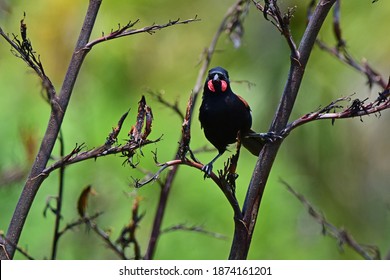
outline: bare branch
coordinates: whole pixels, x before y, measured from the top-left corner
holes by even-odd
[[[362,245],[355,241],[351,234],[350,234],[344,229],[340,229],[333,225],[332,223],[328,222],[324,215],[317,211],[307,200],[303,195],[296,192],[288,183],[281,179],[281,183],[283,183],[290,193],[291,193],[307,208],[308,212],[322,227],[322,231],[325,236],[325,234],[329,235],[337,240],[340,247],[346,244],[365,259],[371,260],[376,259],[380,259],[380,253],[377,247],[373,246]]]
[[[141,197],[137,196],[134,200],[132,208],[132,217],[129,223],[123,228],[119,237],[116,242],[117,243],[122,247],[122,251],[124,252],[125,248],[129,247],[130,244],[133,244],[134,248],[134,259],[139,260],[142,258],[141,255],[141,251],[139,243],[136,237],[136,230],[145,213],[139,214],[139,207],[141,199]]]
[[[280,134],[282,137],[286,137],[292,130],[304,124],[312,121],[330,119],[331,119],[333,124],[336,119],[342,119],[358,117],[362,118],[364,116],[375,114],[380,116],[380,112],[390,108],[390,101],[389,97],[390,93],[390,89],[389,84],[385,90],[379,93],[377,98],[372,102],[366,104],[367,99],[363,100],[355,99],[352,100],[351,96],[340,98],[332,102],[328,105],[323,108],[318,109],[317,111],[306,114],[298,119],[288,124],[285,129],[282,130]],[[338,104],[345,101],[350,103],[348,106],[342,106]],[[339,112],[335,111],[341,109],[343,110]]]
[[[171,103],[164,98],[164,94],[161,92],[157,92],[149,89],[147,92],[149,94],[153,97],[160,103],[169,108],[179,116],[182,121],[185,117],[181,110],[180,111],[177,100],[175,103]]]
[[[174,225],[164,229],[161,232],[161,234],[163,234],[175,231],[184,231],[195,232],[205,234],[213,237],[219,239],[226,239],[228,238],[224,235],[219,233],[213,232],[206,230],[201,226],[188,226],[185,224],[177,224],[179,225]]]
[[[150,183],[159,178],[160,175],[165,169],[180,165],[184,165],[192,167],[202,171],[203,164],[186,159],[182,160],[180,159],[176,159],[160,164],[160,169],[152,176],[147,179],[148,180],[143,181],[135,180],[135,187],[138,188],[142,187]],[[234,211],[236,217],[238,218],[242,215],[237,201],[235,197],[233,188],[229,185],[223,183],[225,182],[218,176],[212,172],[210,175],[210,177],[218,186],[223,192],[228,200]]]
[[[116,127],[112,129],[112,131],[108,136],[106,140],[105,145],[111,146],[117,142],[117,138],[120,132],[124,121],[128,115],[129,111],[125,112],[127,113],[124,113],[118,122],[117,126]]]
[[[370,66],[366,60],[361,63],[357,62],[349,53],[346,47],[339,48],[337,47],[330,47],[324,42],[320,40],[317,40],[317,45],[323,50],[329,53],[335,57],[342,62],[350,66],[367,77],[368,84],[371,89],[373,84],[376,84],[383,88],[387,86],[384,78],[375,70]]]
[[[59,170],[59,178],[58,195],[56,201],[55,216],[55,220],[54,233],[52,251],[51,258],[52,260],[56,259],[57,249],[59,239],[59,233],[60,221],[62,217],[62,207],[63,197],[65,170],[65,166],[62,166]],[[59,135],[58,139],[60,144],[60,156],[64,158],[65,152],[64,138],[63,135],[62,131],[61,129]]]
[[[288,12],[283,15],[282,14],[276,0],[265,0],[265,5],[263,6],[256,1],[257,0],[252,0],[258,10],[262,12],[266,20],[269,20],[268,15],[272,18],[271,22],[281,33],[285,38],[291,51],[291,55],[293,59],[299,60],[300,55],[297,48],[292,36],[289,24],[293,16],[294,8],[288,8]]]
[[[70,223],[66,224],[64,228],[60,231],[59,232],[59,237],[60,237],[68,231],[73,230],[73,228],[77,227],[84,224],[88,224],[90,220],[91,221],[94,220],[104,213],[102,212],[98,212],[90,216],[85,215],[84,217],[80,217],[77,221]]]
[[[243,208],[243,217],[242,221],[236,223],[235,232],[231,249],[229,259],[245,259],[248,253],[257,218],[266,184],[275,158],[282,141],[266,144],[261,151],[249,186]],[[317,5],[308,24],[298,48],[299,60],[296,60],[292,55],[290,69],[282,97],[270,128],[270,131],[278,132],[284,129],[287,123],[293,108],[304,74],[305,68],[308,62],[315,41],[325,19],[336,0],[321,0]]]
[[[180,144],[175,156],[175,160],[179,160],[184,163],[183,156],[186,151],[190,151],[189,147],[190,131],[191,122],[194,106],[202,88],[203,81],[208,69],[219,38],[226,30],[229,34],[229,27],[236,26],[233,22],[239,18],[241,22],[242,20],[241,14],[247,10],[243,7],[248,4],[249,0],[238,0],[228,9],[217,30],[213,37],[209,46],[205,51],[204,61],[199,72],[187,106],[186,116],[184,119],[182,127],[182,139],[180,140]],[[159,202],[154,220],[150,239],[147,251],[144,258],[147,259],[152,259],[154,254],[158,238],[160,234],[160,229],[171,187],[177,172],[179,164],[175,164],[166,176],[164,187],[162,188]],[[229,201],[231,205],[237,203],[234,207],[235,216],[237,221],[241,215],[238,204],[237,202]],[[192,155],[192,158],[196,164],[196,161]],[[224,194],[227,195],[231,198],[230,194]]]
[[[9,254],[7,253],[6,246],[5,244],[13,246],[15,250],[22,254],[25,257],[30,260],[34,260],[34,258],[24,249],[15,244],[14,244],[9,240],[7,238],[3,233],[4,232],[0,232],[0,247],[5,255],[7,257],[3,260],[11,260],[11,258]]]
[[[5,252],[8,252],[8,256],[13,259],[15,248],[12,244],[17,244],[19,240],[23,227],[36,194],[45,177],[37,176],[44,170],[52,152],[55,143],[69,102],[74,85],[86,53],[77,51],[88,42],[98,11],[102,0],[90,0],[84,22],[80,32],[79,38],[77,43],[65,77],[61,91],[55,101],[56,106],[52,106],[52,110],[46,132],[43,138],[35,161],[32,166],[31,171],[26,182],[19,199],[9,226],[7,232],[7,238],[5,246],[6,250],[0,250],[0,259],[7,259]]]
[[[151,108],[147,105],[144,97],[142,97],[139,106],[136,124],[131,129],[129,133],[130,137],[126,143],[122,145],[113,145],[117,143],[117,138],[121,130],[123,123],[127,116],[128,112],[122,115],[117,125],[107,137],[105,144],[90,150],[82,152],[85,144],[78,145],[67,155],[53,164],[46,168],[39,174],[36,176],[47,177],[50,173],[59,168],[79,162],[91,159],[97,160],[97,158],[115,154],[120,154],[128,159],[124,162],[134,166],[132,163],[132,158],[137,150],[144,146],[160,141],[161,137],[155,140],[150,140],[146,138],[151,133],[152,117]]]
[[[53,84],[49,78],[45,73],[44,69],[39,56],[37,57],[30,40],[27,36],[27,25],[25,22],[25,13],[23,18],[20,22],[20,34],[23,40],[19,40],[17,35],[13,35],[13,39],[10,39],[8,35],[0,28],[0,34],[11,46],[11,52],[16,56],[20,58],[30,67],[31,67],[40,78],[42,82],[42,86],[46,91],[48,101],[51,102],[56,95],[56,91]]]
[[[130,22],[124,26],[120,27],[116,30],[111,32],[109,35],[103,36],[99,38],[92,41],[85,45],[84,49],[89,51],[94,46],[97,44],[122,37],[141,33],[145,33],[152,34],[159,30],[176,25],[182,24],[186,24],[194,22],[200,21],[196,15],[193,19],[182,20],[178,19],[173,21],[170,20],[168,23],[162,24],[155,24],[138,29],[132,29],[132,27],[136,25],[139,21],[139,19],[133,22]]]
[[[348,52],[346,40],[342,36],[341,21],[340,0],[336,0],[334,8],[333,17],[333,33],[337,42],[335,47],[331,47],[324,42],[317,38],[316,42],[320,49],[323,50],[332,55],[342,62],[350,66],[359,72],[365,75],[367,79],[367,83],[371,89],[374,84],[376,84],[385,89],[387,84],[384,78],[380,75],[378,71],[374,70],[368,63],[365,59],[361,62],[359,62]],[[310,10],[313,8],[309,6],[308,16],[310,20],[311,13]]]
[[[125,254],[123,250],[119,247],[112,241],[111,242],[110,236],[107,232],[100,228],[97,224],[92,222],[93,221],[88,220],[88,224],[89,226],[98,236],[102,238],[111,250],[118,255],[121,259],[126,260],[128,259]]]

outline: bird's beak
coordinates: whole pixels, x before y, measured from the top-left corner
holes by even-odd
[[[213,76],[213,81],[219,81],[220,80],[218,74],[215,74],[214,78]]]

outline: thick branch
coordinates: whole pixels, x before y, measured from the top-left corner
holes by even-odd
[[[265,189],[266,183],[281,142],[277,142],[270,144],[266,144],[260,153],[248,190],[243,209],[243,219],[242,223],[236,223],[235,233],[229,259],[245,259],[248,253],[258,214],[262,197]],[[284,91],[270,129],[272,131],[280,131],[286,126],[301,84],[303,77],[305,68],[308,62],[311,52],[319,31],[330,9],[336,0],[320,0],[309,22],[299,46],[298,51],[300,55],[300,60],[293,59],[294,53],[292,53],[291,65]]]
[[[101,0],[90,0],[82,28],[69,66],[59,96],[54,96],[52,102],[56,104],[52,106],[52,110],[45,134],[41,143],[40,149],[24,187],[10,223],[7,233],[7,241],[5,247],[6,252],[0,249],[0,259],[7,259],[7,253],[10,258],[13,258],[15,251],[15,247],[8,244],[8,240],[13,244],[17,244],[23,228],[26,219],[34,199],[44,179],[42,176],[38,176],[46,166],[51,154],[59,132],[71,95],[75,83],[80,69],[86,54],[86,51],[79,51],[87,44],[101,3]]]

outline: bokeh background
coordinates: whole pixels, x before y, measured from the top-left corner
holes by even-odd
[[[348,231],[358,242],[377,246],[384,257],[390,250],[390,172],[388,146],[390,135],[387,129],[390,118],[390,112],[384,111],[380,117],[372,116],[347,120],[314,122],[296,129],[284,142],[276,160],[265,192],[249,255],[249,259],[361,259],[354,251],[321,234],[321,227],[308,213],[306,208],[280,183],[280,179],[287,181],[335,225]],[[213,0],[183,1],[140,0],[136,1],[103,1],[91,39],[129,22],[140,18],[139,27],[198,16],[202,21],[159,31],[153,35],[143,34],[123,38],[98,45],[89,53],[80,72],[63,125],[66,152],[70,152],[77,143],[85,143],[88,148],[101,145],[121,115],[130,108],[130,113],[119,138],[124,139],[136,116],[137,101],[144,94],[155,115],[151,140],[163,136],[163,141],[143,149],[144,156],[138,155],[139,166],[152,172],[157,171],[152,154],[156,149],[161,162],[172,159],[177,148],[182,120],[174,113],[147,94],[148,89],[162,92],[166,101],[177,102],[183,112],[195,82],[204,48],[208,46],[227,9],[234,1]],[[20,194],[26,175],[45,130],[50,110],[42,97],[43,93],[39,79],[23,62],[11,53],[9,45],[0,39],[0,175],[0,230],[5,232]],[[255,84],[250,88],[245,84],[233,83],[232,88],[250,103],[253,114],[253,129],[264,132],[268,129],[283,89],[289,67],[289,50],[284,39],[252,4],[245,22],[245,34],[240,48],[235,49],[226,35],[221,36],[212,64],[228,68],[232,81],[247,80]],[[155,259],[226,259],[229,253],[233,231],[232,211],[220,190],[209,180],[204,180],[201,171],[181,166],[172,189],[162,229],[175,225],[201,226],[206,230],[224,235],[224,240],[195,232],[179,231],[163,234],[158,243]],[[66,172],[62,226],[77,219],[77,200],[84,186],[91,184],[98,194],[90,199],[88,213],[105,212],[96,222],[109,232],[114,241],[131,218],[131,208],[135,196],[142,196],[140,209],[145,215],[136,233],[142,250],[146,249],[159,196],[159,186],[156,182],[136,191],[132,186],[133,178],[143,178],[143,173],[128,166],[122,166],[123,157],[111,156],[70,166]],[[82,22],[88,1],[63,0],[49,1],[0,0],[0,25],[6,32],[18,34],[20,21],[25,11],[29,37],[47,72],[59,92]],[[350,52],[358,60],[365,59],[386,78],[390,73],[390,38],[388,34],[390,3],[386,0],[342,1],[342,30]],[[356,93],[356,98],[376,98],[379,87],[368,88],[365,77],[316,47],[313,51],[291,120],[327,104],[339,97]],[[43,212],[47,199],[57,194],[58,175],[55,171],[42,185],[29,214],[19,245],[37,259],[49,258],[54,226],[54,215],[49,212],[45,218]],[[92,232],[82,226],[64,234],[60,241],[58,259],[117,259],[116,255]],[[256,159],[244,150],[239,161],[237,196],[242,205]],[[308,0],[279,1],[283,9],[296,6],[291,26],[295,41],[299,41],[305,26]],[[208,144],[197,120],[197,103],[192,132],[191,148],[196,149]],[[328,43],[335,45],[329,18],[319,36]],[[197,154],[201,162],[208,162],[214,155],[214,151]],[[215,168],[221,168],[229,153],[216,163]],[[9,184],[10,173],[20,178]],[[25,258],[17,252],[16,259]],[[57,146],[52,156],[59,153]]]

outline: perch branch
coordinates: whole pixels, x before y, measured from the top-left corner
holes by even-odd
[[[176,159],[160,164],[160,169],[152,176],[146,180],[142,181],[136,180],[135,183],[135,187],[138,188],[142,187],[158,179],[161,173],[168,168],[172,168],[172,167],[180,165],[184,165],[192,167],[202,171],[203,164],[186,159],[182,160],[183,159]],[[221,177],[212,172],[210,175],[210,177],[218,186],[222,191],[225,195],[233,209],[236,217],[241,217],[241,211],[237,201],[234,196],[233,189],[227,186],[221,179]]]
[[[225,31],[231,34],[234,29],[232,26],[240,26],[237,21],[245,10],[243,7],[248,4],[249,0],[238,0],[228,9],[211,41],[210,45],[205,51],[203,63],[200,69],[191,95],[188,102],[186,117],[184,120],[182,127],[182,137],[174,160],[181,160],[182,163],[184,155],[188,150],[189,138],[191,119],[196,101],[202,89],[203,81],[208,69],[219,38]],[[152,259],[154,254],[158,239],[161,232],[161,226],[172,184],[177,172],[179,164],[175,164],[169,172],[165,180],[164,186],[161,190],[160,197],[155,216],[147,250],[144,259]]]
[[[266,144],[261,151],[248,189],[243,208],[243,218],[241,223],[236,223],[235,232],[231,249],[229,259],[246,259],[248,253],[258,214],[265,187],[274,161],[282,141]],[[307,26],[297,51],[300,55],[298,61],[292,54],[288,78],[281,99],[269,131],[278,132],[285,128],[294,105],[304,74],[305,68],[307,64],[317,36],[325,19],[336,0],[323,0],[319,1]]]

